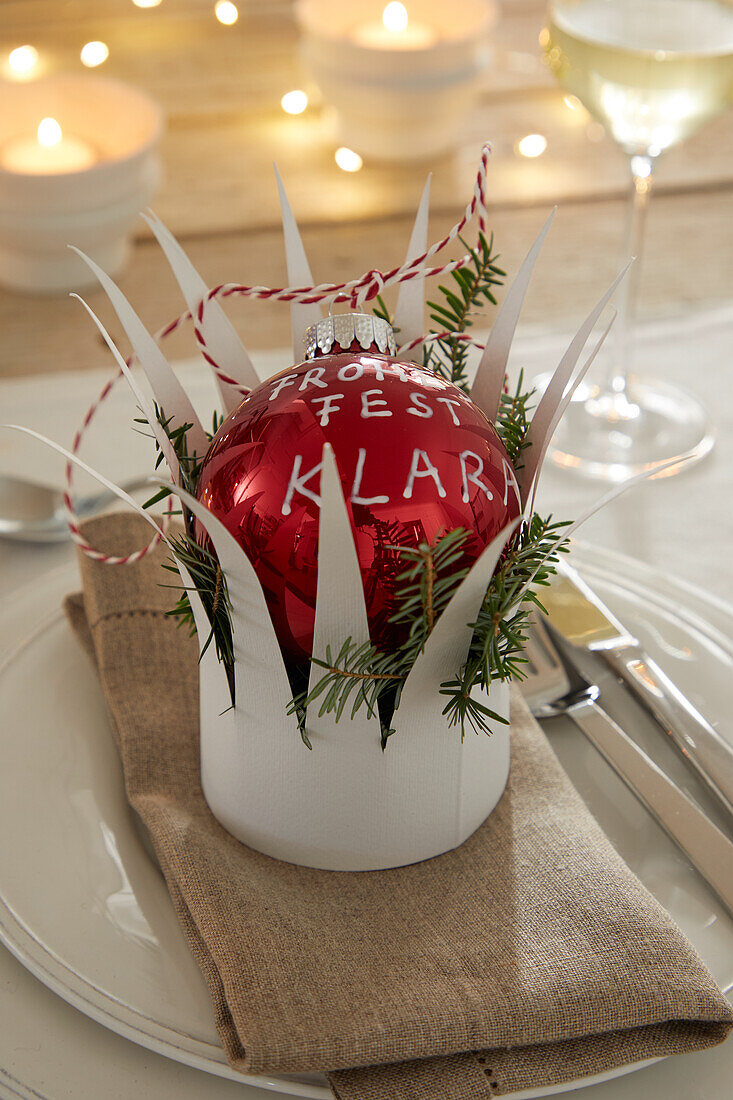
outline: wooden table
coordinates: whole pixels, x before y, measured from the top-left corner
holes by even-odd
[[[496,149],[490,170],[491,220],[506,268],[512,272],[554,203],[561,206],[527,303],[524,320],[566,327],[583,314],[612,278],[620,262],[628,171],[625,158],[583,111],[569,108],[540,61],[537,40],[544,12],[539,0],[504,0],[502,18],[493,36],[494,52],[471,116],[457,122],[461,140],[457,153],[433,165],[391,166],[367,163],[358,174],[345,174],[335,166],[330,119],[300,66],[291,3],[240,3],[240,20],[230,28],[216,22],[210,0],[165,0],[158,8],[140,9],[127,0],[4,0],[0,10],[0,57],[24,41],[36,45],[45,71],[80,71],[79,49],[90,38],[108,43],[111,57],[99,72],[138,84],[162,102],[169,121],[162,145],[165,179],[153,206],[178,237],[205,278],[212,283],[234,280],[279,285],[286,283],[272,162],[277,160],[299,220],[316,280],[350,278],[373,266],[389,266],[402,261],[414,211],[428,167],[433,169],[431,240],[446,231],[469,197],[481,144],[489,138]],[[733,287],[733,113],[729,112],[661,161],[651,212],[642,290],[642,313],[677,313],[730,298]],[[93,327],[68,297],[33,297],[0,290],[0,377],[97,365],[106,360]],[[153,330],[182,311],[178,292],[158,251],[141,221],[131,264],[119,281]],[[237,302],[231,313],[251,348],[286,344],[289,328],[286,306]],[[280,108],[280,95],[297,86],[313,91],[313,104],[303,116],[289,117]],[[516,156],[514,143],[527,132],[541,132],[549,139],[546,153],[535,161]],[[124,348],[120,330],[101,292],[86,295]],[[171,357],[190,353],[190,333],[169,343]]]

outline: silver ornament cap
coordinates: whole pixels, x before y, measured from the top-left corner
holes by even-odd
[[[320,354],[328,354],[335,347],[343,351],[349,350],[355,341],[366,351],[375,346],[384,354],[396,355],[396,344],[394,332],[390,324],[381,318],[374,315],[361,313],[346,313],[327,316],[307,329],[304,336],[305,359],[314,359]]]

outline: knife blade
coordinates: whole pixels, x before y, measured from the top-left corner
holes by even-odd
[[[553,627],[571,644],[600,655],[654,718],[679,751],[722,805],[733,815],[733,748],[705,718],[618,620],[573,568],[562,561],[557,576],[541,597]]]

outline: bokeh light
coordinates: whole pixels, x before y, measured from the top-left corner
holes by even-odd
[[[287,114],[296,115],[303,113],[308,105],[308,97],[305,91],[299,89],[295,89],[284,94],[281,99],[281,107]]]
[[[239,14],[237,7],[231,0],[218,0],[214,9],[217,20],[224,25],[233,25],[237,21]]]
[[[39,58],[38,51],[32,45],[22,45],[12,50],[8,57],[8,66],[12,75],[19,77],[25,77],[30,76],[37,65]]]
[[[542,134],[534,133],[525,136],[517,142],[515,148],[517,153],[522,156],[529,158],[535,158],[541,156],[547,149],[547,140]]]
[[[335,153],[335,162],[340,169],[346,172],[355,172],[360,170],[363,166],[363,161],[360,155],[347,147],[339,147]]]
[[[82,47],[80,54],[80,58],[83,64],[87,67],[96,67],[104,63],[107,59],[109,55],[109,49],[106,43],[97,40],[88,42]]]

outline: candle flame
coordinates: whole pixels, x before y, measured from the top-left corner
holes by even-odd
[[[50,117],[48,117],[41,120],[38,126],[37,133],[38,142],[45,147],[51,147],[60,143],[63,135],[61,127],[57,120]]]
[[[405,5],[397,0],[392,0],[384,9],[382,16],[382,21],[385,28],[389,31],[396,34],[402,33],[407,29],[408,23],[408,13]]]

